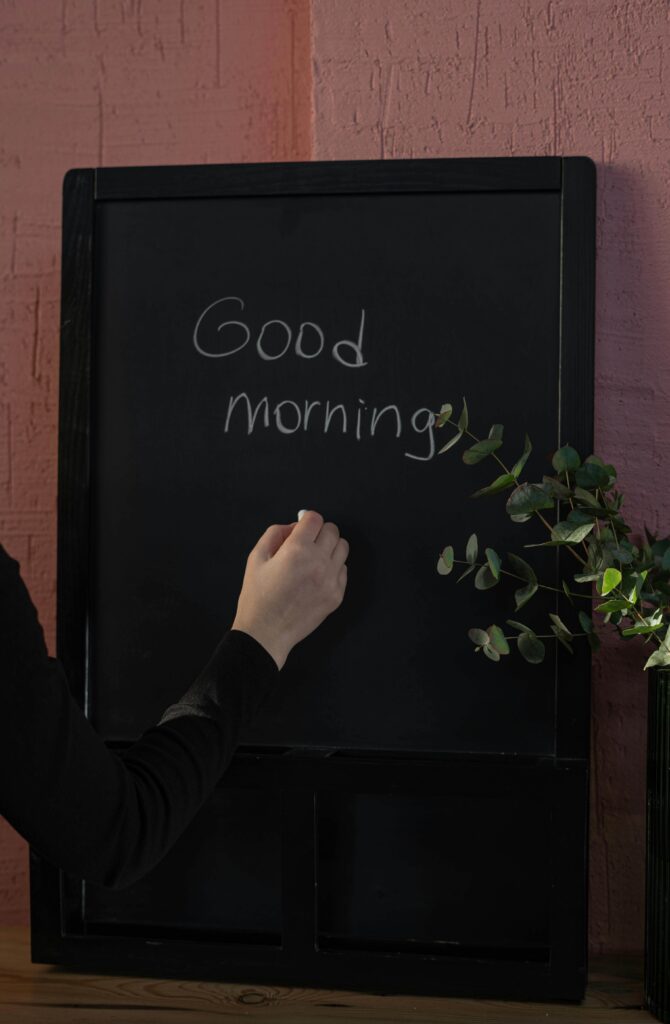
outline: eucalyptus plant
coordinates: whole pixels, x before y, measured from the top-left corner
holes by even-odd
[[[453,406],[445,403],[435,417],[435,427],[456,426],[456,432],[437,454],[444,453],[466,438],[472,443],[462,453],[464,464],[475,465],[490,457],[501,470],[491,483],[474,492],[473,497],[494,496],[509,491],[504,509],[515,524],[538,518],[549,533],[547,541],[523,544],[523,548],[556,547],[565,550],[575,562],[575,572],[562,579],[560,588],[539,582],[531,563],[517,554],[508,551],[505,561],[492,547],[485,547],[482,559],[477,535],[473,533],[467,542],[464,559],[455,559],[453,545],[446,546],[438,557],[437,572],[448,576],[458,564],[466,565],[457,582],[474,573],[474,588],[484,591],[509,580],[514,582],[515,614],[525,607],[540,589],[555,592],[570,605],[564,617],[548,612],[550,633],[543,635],[516,619],[505,620],[514,632],[508,635],[498,624],[468,630],[476,651],[497,662],[510,653],[510,641],[516,642],[519,653],[530,663],[542,663],[546,652],[544,640],[559,642],[573,654],[573,640],[583,636],[595,652],[600,644],[593,623],[594,610],[624,638],[639,637],[654,648],[643,668],[670,665],[670,536],[660,540],[645,527],[645,540],[638,546],[631,539],[631,529],[620,515],[624,496],[614,488],[617,477],[615,467],[592,454],[583,459],[568,443],[554,452],[551,461],[553,473],[534,483],[520,479],[533,446],[526,433],[523,451],[510,469],[498,454],[503,444],[503,424],[492,424],[487,438],[479,438],[469,430],[469,414],[465,397],[459,419],[452,420]],[[549,522],[549,511],[555,512],[555,523]]]

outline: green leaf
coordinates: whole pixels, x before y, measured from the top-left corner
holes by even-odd
[[[496,662],[500,661],[500,655],[496,649],[489,645],[487,645],[482,648],[485,655],[491,660]]]
[[[529,583],[537,583],[537,577],[532,567],[528,563],[518,556],[509,551],[507,556],[514,573]]]
[[[595,632],[588,634],[587,638],[593,654],[595,653],[600,649],[601,643],[597,634]]]
[[[498,583],[498,579],[493,575],[488,565],[482,565],[479,569],[475,577],[475,585],[476,589],[483,590],[490,589]]]
[[[476,497],[498,493],[510,486],[516,484],[516,479],[510,474],[503,474],[495,479],[491,484],[474,492],[472,497]]]
[[[598,498],[589,491],[581,487],[578,486],[574,488],[575,496],[587,504],[600,507]]]
[[[522,455],[512,468],[511,473],[517,479],[525,465],[532,450],[532,445],[527,434],[525,436],[524,448]]]
[[[489,568],[490,568],[491,572],[496,579],[499,579],[500,574],[501,560],[497,553],[491,548],[486,548],[485,552]]]
[[[594,521],[590,519],[589,523],[576,525],[568,522],[559,522],[552,528],[551,533],[553,540],[561,544],[581,542],[594,528]]]
[[[525,625],[517,621],[513,620],[506,620],[509,625],[518,630],[522,632],[526,632],[534,636],[533,630]]]
[[[484,630],[477,628],[473,628],[468,631],[468,636],[476,645],[481,646],[487,645],[489,642],[489,634]]]
[[[668,547],[665,552],[662,559],[661,564],[661,569],[665,571],[670,569],[670,547]]]
[[[504,655],[509,654],[509,646],[502,630],[499,626],[494,624],[489,626],[487,632],[490,639],[490,645],[500,654]]]
[[[519,610],[531,599],[538,589],[538,585],[530,583],[526,585],[526,586],[515,591],[515,611]]]
[[[562,584],[563,590],[569,602],[574,605],[573,598],[568,585],[565,580],[562,580]]]
[[[481,461],[502,445],[502,441],[498,439],[488,439],[479,441],[469,448],[464,451],[462,457],[464,462],[468,465],[472,465]]]
[[[440,449],[439,448],[438,454],[445,452],[455,445],[460,439],[463,435],[463,431],[460,431],[450,439],[451,440]]]
[[[558,615],[553,613],[549,613],[549,617],[556,626],[570,637],[572,637],[571,631],[568,628],[563,622]]]
[[[623,636],[642,635],[656,632],[662,629],[664,624],[662,622],[655,625],[638,625],[621,630]]]
[[[568,487],[556,478],[544,475],[541,481],[546,485],[548,490],[555,498],[564,499],[569,498],[572,492],[569,487]]]
[[[490,429],[489,434],[489,438],[494,439],[498,439],[502,441],[504,429],[503,425],[499,424],[493,424]]]
[[[612,599],[595,607],[595,610],[606,614],[627,609],[630,607],[629,602],[623,599]]]
[[[477,534],[472,533],[467,543],[465,555],[468,563],[472,564],[476,561],[478,552],[478,545]]]
[[[550,627],[552,631],[555,635],[561,644],[572,654],[574,653],[568,637],[569,636],[564,633],[555,625],[551,625]]]
[[[581,463],[580,457],[575,449],[566,444],[555,452],[552,458],[552,466],[557,472],[576,471]]]
[[[576,484],[583,488],[587,489],[602,488],[607,486],[609,479],[609,475],[607,471],[604,467],[593,461],[586,461],[575,473],[575,478]]]
[[[622,581],[622,574],[620,570],[610,567],[605,570],[601,586],[598,591],[604,596],[613,590]]]
[[[506,504],[506,511],[510,516],[527,515],[537,510],[554,508],[554,499],[548,495],[544,487],[540,485],[525,482],[515,488],[509,497]]]
[[[517,639],[517,644],[519,651],[528,663],[538,664],[543,661],[545,653],[545,647],[541,640],[531,633],[522,633]]]
[[[458,429],[462,434],[467,429],[469,420],[467,406],[465,398],[463,398],[463,406],[462,411],[457,424]]]
[[[583,611],[579,611],[578,614],[579,621],[581,625],[583,630],[588,634],[594,633],[594,628],[593,623],[590,617]]]
[[[471,564],[466,570],[462,572],[460,576],[457,578],[456,583],[460,582],[463,579],[475,570],[478,567],[474,564]]]
[[[646,670],[647,668],[657,666],[665,666],[670,665],[670,649],[663,643],[647,660],[643,668]]]
[[[454,551],[453,546],[447,546],[442,552],[438,561],[437,568],[438,573],[442,575],[447,575],[452,571],[454,563]]]
[[[570,511],[566,517],[566,521],[576,525],[580,525],[589,523],[593,525],[594,516],[594,512],[587,512],[579,508],[575,508]]]
[[[573,577],[574,581],[579,583],[591,582],[600,578],[600,573],[587,573],[585,574],[575,574]]]
[[[438,428],[443,426],[451,417],[453,410],[452,404],[443,404],[437,417],[435,425]]]

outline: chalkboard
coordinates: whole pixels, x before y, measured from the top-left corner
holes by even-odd
[[[475,652],[466,630],[505,621],[513,606],[507,584],[484,592],[437,572],[438,555],[450,543],[462,559],[470,533],[502,554],[547,537],[540,523],[513,524],[504,512],[505,497],[471,498],[498,470],[489,462],[467,467],[458,448],[438,454],[453,431],[433,424],[442,403],[467,401],[473,433],[486,437],[493,422],[505,424],[503,456],[511,464],[532,437],[527,478],[540,478],[554,449],[566,442],[588,455],[593,444],[594,164],[577,158],[442,159],[75,170],[65,176],[59,457],[58,650],[76,699],[109,746],[127,746],[183,694],[233,620],[247,554],[269,523],[293,521],[299,508],[317,508],[350,542],[348,589],[343,604],[291,653],[271,695],[244,734],[217,788],[161,864],[121,894],[63,874],[31,851],[32,957],[41,961],[273,984],[503,998],[581,999],[585,988],[590,660],[588,645],[550,649],[542,666],[530,666],[515,652],[496,665]],[[529,556],[542,583],[560,584],[558,553],[536,548]],[[557,597],[547,589],[523,610],[523,620],[543,631]]]
[[[252,743],[408,750],[487,750],[550,753],[554,750],[557,698],[554,657],[541,670],[515,655],[497,665],[476,656],[466,631],[510,615],[510,587],[484,593],[436,574],[437,555],[450,542],[461,559],[470,532],[501,551],[544,536],[507,521],[503,497],[473,500],[468,495],[493,477],[492,462],[467,468],[458,450],[436,454],[449,435],[431,426],[442,402],[468,400],[473,428],[486,437],[491,422],[505,423],[509,462],[520,455],[526,430],[536,445],[527,472],[539,479],[559,441],[560,336],[560,193],[555,191],[395,192],[388,194],[265,195],[99,201],[95,221],[96,312],[94,330],[91,463],[93,557],[89,697],[93,724],[110,739],[137,737],[186,689],[233,618],[247,553],[270,522],[290,522],[301,507],[316,508],[350,541],[348,592],[342,607],[290,655],[278,687],[242,741]],[[533,561],[553,583],[555,555],[544,553]],[[530,621],[554,605],[537,600]]]

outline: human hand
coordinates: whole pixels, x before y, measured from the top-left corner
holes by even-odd
[[[314,511],[306,511],[299,522],[286,525],[272,525],[266,530],[248,556],[245,573],[232,628],[248,633],[264,646],[281,670],[292,648],[309,634],[342,603],[347,583],[348,542],[340,536],[338,527]]]

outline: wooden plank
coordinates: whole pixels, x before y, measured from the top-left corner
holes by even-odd
[[[130,1018],[160,1024],[177,1024],[181,1020],[194,1024],[209,1024],[215,1015],[242,1018],[252,1024],[262,1021],[345,1022],[370,1021],[386,1022],[411,1020],[423,1024],[484,1024],[546,1024],[551,1021],[610,1024],[646,1024],[655,1018],[642,1009],[642,956],[592,957],[587,996],[582,1005],[406,996],[388,996],[338,990],[128,977],[97,974],[81,974],[30,962],[28,928],[22,927],[0,928],[0,1017],[21,1024],[96,1022],[103,1024],[126,1024]]]

